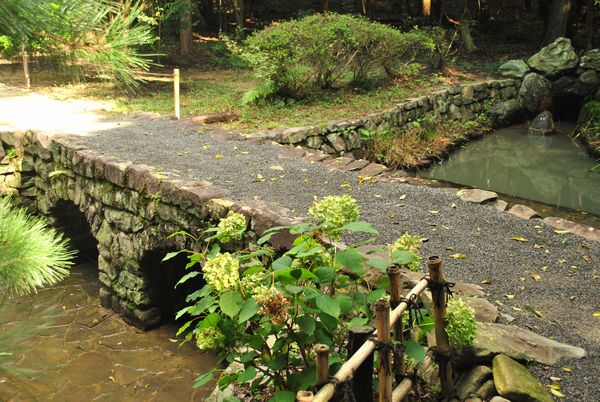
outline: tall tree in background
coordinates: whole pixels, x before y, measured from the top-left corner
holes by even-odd
[[[573,4],[572,0],[552,0],[548,16],[546,20],[546,25],[543,44],[546,45],[552,42],[557,38],[566,36],[569,18]]]
[[[192,0],[182,0],[181,6],[180,31],[180,53],[183,55],[188,55],[191,53],[193,44],[192,25]]]

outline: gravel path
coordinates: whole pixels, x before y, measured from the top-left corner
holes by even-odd
[[[310,164],[301,158],[283,158],[278,147],[267,145],[257,145],[241,140],[225,140],[208,132],[202,134],[166,119],[147,120],[141,119],[122,124],[116,129],[93,133],[86,139],[90,147],[110,155],[150,165],[186,177],[210,181],[228,190],[228,198],[236,200],[257,199],[289,208],[301,217],[315,197],[349,193],[359,201],[362,218],[374,224],[380,231],[380,242],[392,242],[405,231],[426,237],[430,240],[424,244],[423,254],[444,256],[448,279],[476,283],[489,279],[490,285],[484,285],[490,301],[498,301],[501,311],[516,317],[515,324],[559,341],[583,347],[588,353],[588,357],[552,368],[534,364],[531,369],[543,384],[550,384],[550,376],[562,378],[561,389],[568,401],[595,401],[600,393],[597,377],[600,372],[600,319],[591,315],[600,309],[600,245],[572,235],[558,235],[539,220],[527,221],[485,206],[464,203],[444,189],[390,183],[368,182],[359,185],[356,173],[331,172],[321,163]],[[529,312],[513,310],[527,305],[539,310],[545,318],[540,318]],[[452,259],[447,257],[455,253],[466,253],[467,259]],[[527,238],[528,242],[510,240],[516,236]],[[572,366],[571,374],[562,370],[564,366]],[[515,294],[514,300],[507,300],[505,294]],[[540,281],[533,280],[534,273],[542,276]]]

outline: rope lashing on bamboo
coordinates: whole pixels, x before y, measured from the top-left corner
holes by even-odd
[[[414,322],[418,323],[423,321],[423,316],[421,310],[418,305],[418,295],[414,294],[407,295],[409,296],[401,299],[401,303],[407,303],[407,310],[409,318],[408,323],[409,329],[413,329]]]
[[[432,292],[432,296],[435,299],[433,300],[437,307],[447,306],[449,299],[454,296],[451,288],[455,287],[455,283],[446,281],[442,283],[435,283],[429,280],[428,287]],[[446,290],[445,295],[445,300],[440,299],[443,292],[441,292],[442,288]]]

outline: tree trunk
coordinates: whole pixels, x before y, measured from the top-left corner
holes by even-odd
[[[467,53],[472,53],[476,48],[471,34],[470,27],[470,20],[463,20],[460,24],[460,33],[462,41],[462,44]]]
[[[545,35],[544,34],[543,44],[546,45],[552,42],[557,38],[566,36],[569,17],[572,6],[572,0],[552,0],[551,6],[546,24]]]
[[[324,12],[328,12],[329,10],[329,0],[321,0],[322,6],[322,11]]]
[[[422,24],[427,26],[430,22],[431,12],[431,0],[422,0]]]
[[[192,20],[191,15],[192,7],[191,0],[184,0],[183,8],[181,12],[180,25],[180,51],[181,55],[189,55],[192,50],[193,41],[192,32]]]
[[[233,0],[232,2],[233,4],[234,12],[236,20],[237,28],[242,30],[245,26],[245,21],[244,0]]]
[[[593,23],[594,21],[596,11],[595,6],[595,0],[587,0],[586,10],[585,29],[585,39],[584,41],[586,50],[591,49],[593,44],[594,30],[595,27]]]

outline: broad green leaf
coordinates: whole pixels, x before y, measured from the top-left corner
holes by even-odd
[[[249,381],[255,378],[257,372],[255,367],[251,366],[248,366],[243,372],[239,373],[237,380],[237,382],[242,383]]]
[[[404,250],[396,250],[391,253],[391,262],[396,265],[405,266],[411,263],[416,257],[412,252]]]
[[[212,380],[216,371],[216,369],[212,369],[212,370],[199,376],[196,378],[194,383],[193,388],[199,388],[203,386]]]
[[[425,333],[429,333],[433,330],[435,326],[434,321],[431,317],[427,316],[424,316],[420,323],[418,325],[419,329]]]
[[[201,273],[198,271],[192,271],[185,275],[176,283],[175,288],[179,285],[184,283],[188,281],[190,279],[199,275]]]
[[[348,324],[348,328],[350,329],[356,327],[365,326],[368,322],[369,321],[368,318],[362,317],[354,317]]]
[[[300,286],[291,285],[287,285],[286,287],[285,285],[285,289],[292,294],[296,295],[297,294],[301,293],[304,289],[304,287]]]
[[[167,253],[163,259],[162,260],[163,262],[171,259],[175,257],[181,253],[186,251],[184,250],[180,250],[182,251],[171,252]]]
[[[345,225],[340,229],[343,230],[351,232],[359,232],[375,234],[376,235],[380,233],[369,223],[364,221],[359,221],[355,222],[352,222]]]
[[[215,312],[208,315],[198,324],[195,330],[199,330],[204,329],[211,327],[215,327],[220,321],[221,320],[221,316],[220,314]]]
[[[386,272],[387,269],[390,265],[390,261],[388,260],[377,258],[373,258],[371,259],[367,259],[367,264],[373,267],[378,269],[383,272]]]
[[[244,304],[241,309],[238,319],[238,323],[242,323],[248,320],[256,314],[259,310],[259,305],[252,299],[248,299]]]
[[[190,311],[193,307],[194,306],[188,306],[179,310],[176,314],[175,319],[177,320],[182,317],[182,316]]]
[[[278,391],[273,394],[273,395],[269,401],[270,402],[294,402],[296,398],[295,394],[293,392],[289,391]]]
[[[233,318],[239,313],[242,306],[243,300],[242,296],[238,292],[232,291],[221,294],[219,305],[222,312],[232,318]]]
[[[237,379],[238,375],[238,373],[234,374],[223,376],[219,379],[217,383],[220,390],[224,390],[225,389],[233,382]]]
[[[274,271],[276,271],[284,269],[289,269],[291,266],[293,261],[291,257],[287,255],[285,255],[273,261],[273,262],[271,266]]]
[[[341,251],[336,254],[336,263],[348,268],[349,269],[354,272],[359,272],[364,262],[364,258],[358,250],[354,248],[348,248],[347,250]]]
[[[367,302],[370,304],[375,304],[379,299],[383,298],[386,294],[386,290],[382,288],[380,288],[372,291],[367,297]]]
[[[306,315],[304,315],[297,318],[296,321],[301,331],[309,335],[313,335],[316,327],[316,323],[314,319],[310,316]]]
[[[314,273],[317,275],[319,284],[323,285],[332,282],[335,277],[335,271],[333,268],[329,267],[319,267],[314,270]]]
[[[424,361],[426,356],[425,349],[423,346],[411,339],[412,340],[408,340],[405,344],[405,351],[407,355],[411,357],[420,362]]]
[[[335,318],[338,318],[340,314],[340,306],[339,301],[327,295],[321,295],[316,298],[316,304],[319,309],[323,312]]]
[[[179,328],[176,334],[176,336],[178,336],[187,330],[194,321],[190,320],[191,321],[188,321]]]
[[[349,314],[353,306],[353,301],[351,297],[347,295],[337,295],[333,297],[339,302],[340,306],[340,313],[343,315]]]

